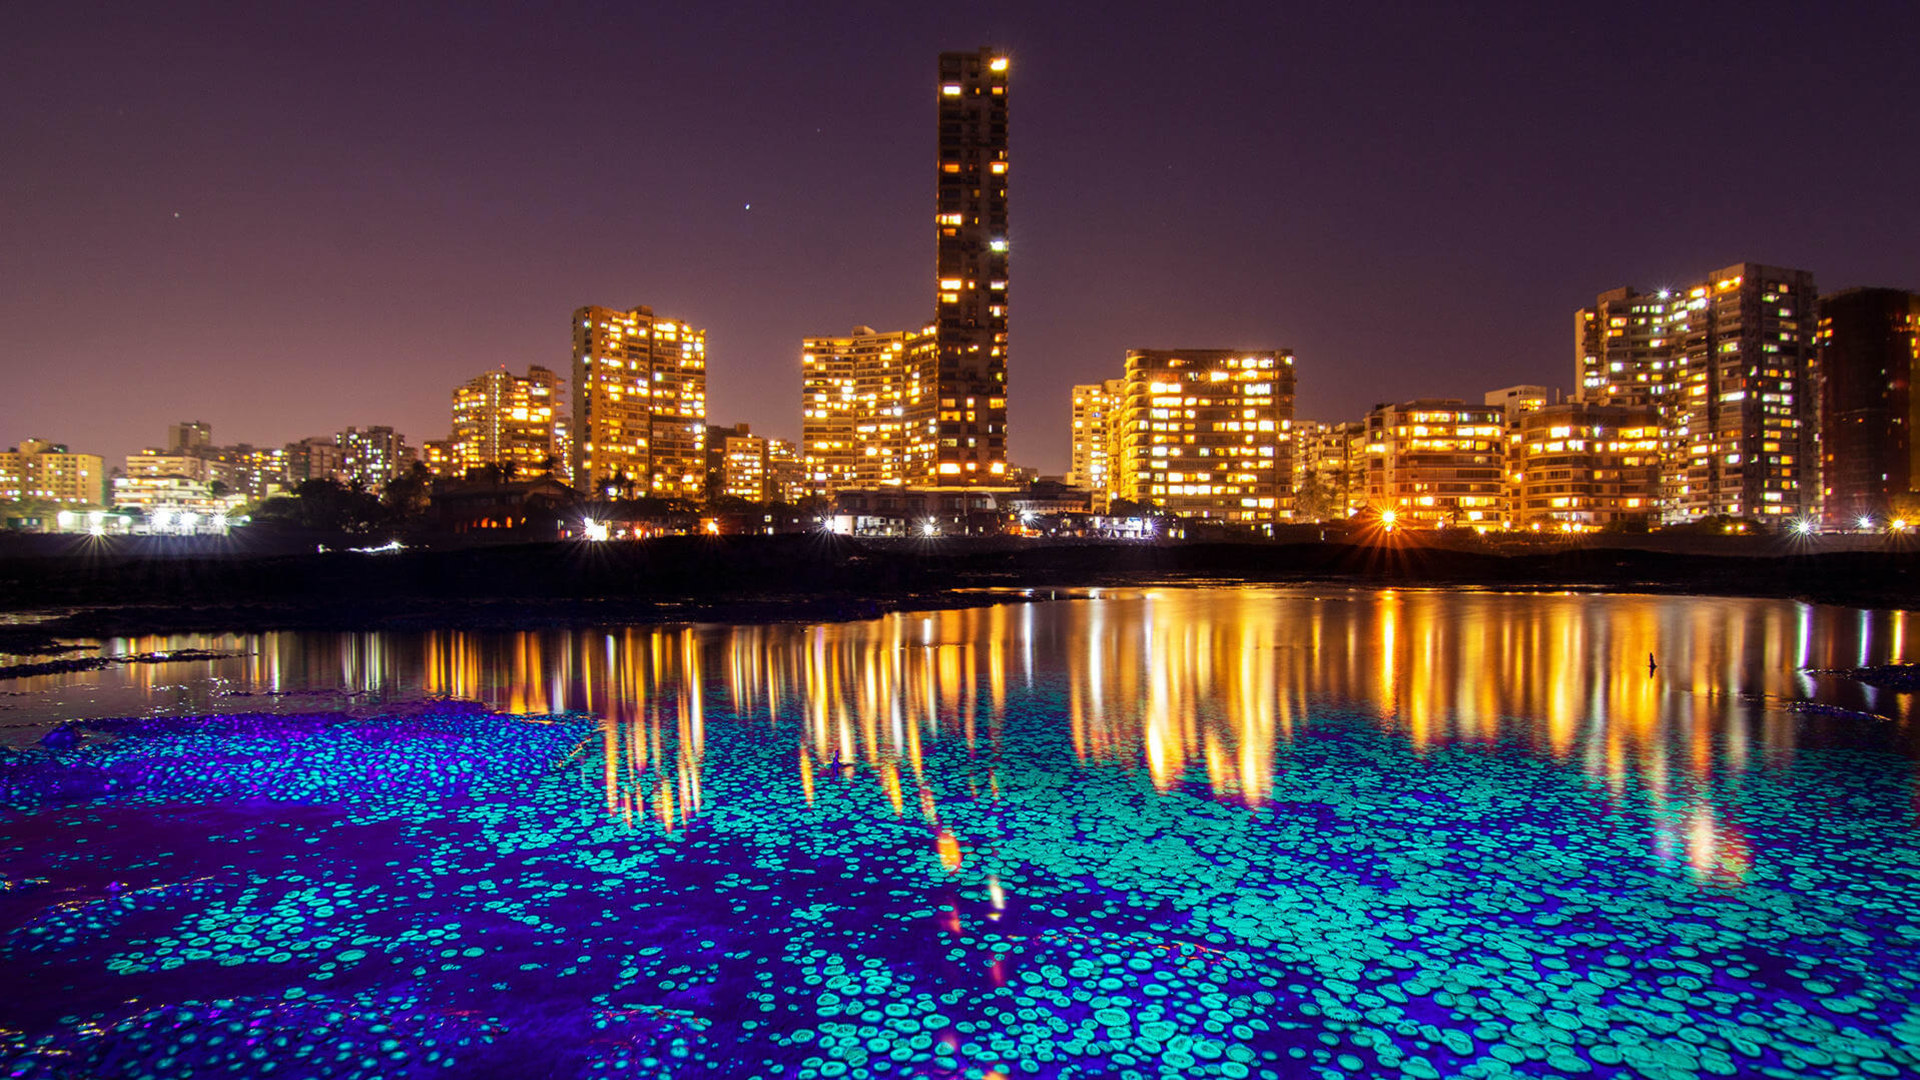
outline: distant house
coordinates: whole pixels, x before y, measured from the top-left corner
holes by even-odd
[[[438,531],[460,534],[499,533],[504,539],[508,536],[545,539],[556,538],[574,515],[571,510],[579,500],[573,489],[554,478],[545,476],[529,480],[500,482],[436,480],[431,493],[431,518]]]
[[[827,524],[830,531],[846,535],[878,537],[999,534],[1004,510],[1000,501],[1008,493],[983,489],[887,487],[862,490],[841,490],[835,494]]]

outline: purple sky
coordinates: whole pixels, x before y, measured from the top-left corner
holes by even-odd
[[[1011,451],[1016,463],[1065,470],[1069,386],[1117,375],[1127,347],[1282,345],[1298,350],[1299,417],[1357,419],[1376,400],[1477,395],[1516,381],[1571,387],[1571,311],[1612,285],[1674,283],[1743,259],[1813,269],[1822,288],[1920,285],[1919,5],[1311,5],[1043,4],[678,4],[534,5],[15,3],[0,6],[0,447],[37,434],[118,460],[181,419],[208,419],[217,441],[275,444],[356,424],[393,424],[415,441],[445,436],[452,387],[492,366],[567,368],[572,308],[643,303],[708,329],[710,420],[797,438],[802,336],[922,324],[933,310],[935,53],[993,43],[1011,54]]]

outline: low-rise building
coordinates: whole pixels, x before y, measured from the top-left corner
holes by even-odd
[[[106,475],[102,458],[97,455],[71,452],[66,445],[35,438],[30,438],[0,454],[0,500],[27,502],[43,501],[73,507],[99,506],[104,503]]]
[[[1005,509],[1001,501],[1005,493],[974,489],[885,488],[838,491],[826,523],[829,531],[845,535],[877,537],[905,537],[934,538],[939,536],[992,534],[1001,531]]]
[[[1366,424],[1362,421],[1326,422],[1294,421],[1294,520],[1306,522],[1341,521],[1358,513],[1366,504]]]
[[[247,502],[247,496],[239,493],[214,494],[211,482],[178,475],[127,475],[114,479],[114,505],[118,510],[136,513],[139,521],[133,531],[160,534],[226,534],[229,517]]]
[[[1578,532],[1613,526],[1650,524],[1656,517],[1661,449],[1659,418],[1653,407],[1614,406],[1578,401],[1545,406],[1520,413],[1511,427],[1507,468],[1510,528],[1533,531]]]
[[[1501,527],[1506,517],[1504,413],[1498,406],[1470,405],[1459,399],[1419,399],[1402,403],[1376,405],[1366,419],[1367,507],[1401,528],[1469,527],[1484,531]]]

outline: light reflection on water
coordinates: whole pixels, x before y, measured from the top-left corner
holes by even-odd
[[[1615,786],[1631,775],[1658,793],[1767,761],[1783,763],[1808,739],[1911,746],[1911,697],[1803,672],[1902,660],[1910,614],[1760,600],[1396,590],[1336,592],[1235,588],[1109,591],[1096,598],[908,614],[849,624],[670,627],[504,633],[182,635],[108,640],[102,656],[197,648],[242,652],[238,657],[15,680],[5,720],[14,726],[86,715],[311,709],[318,703],[377,709],[381,702],[421,695],[476,700],[507,714],[587,713],[601,718],[608,811],[675,822],[698,809],[708,709],[745,719],[799,721],[795,764],[808,788],[823,769],[870,769],[900,813],[911,807],[933,820],[932,796],[917,781],[928,744],[958,739],[971,749],[996,740],[1010,694],[1057,694],[1081,761],[1145,769],[1160,789],[1201,779],[1218,796],[1258,806],[1271,792],[1277,748],[1309,731],[1318,712],[1360,713],[1421,749],[1501,740],[1562,761]],[[1676,847],[1695,854],[1720,834],[1707,805],[1687,809]],[[1802,698],[1881,717],[1809,715],[1786,706]]]
[[[771,1066],[892,1054],[909,1076],[1047,1075],[1057,1053],[1096,1075],[1123,1050],[1170,1076],[1196,1075],[1195,1053],[1260,1064],[1260,1078],[1318,1072],[1423,1076],[1635,1071],[1645,1075],[1839,1075],[1858,1059],[1911,1073],[1920,1013],[1915,1005],[1911,699],[1803,671],[1904,660],[1907,614],[1757,601],[1654,597],[1249,589],[1148,589],[835,625],[709,626],[487,634],[288,634],[117,640],[108,653],[230,648],[246,655],[15,682],[11,722],[123,711],[354,711],[386,718],[101,725],[121,740],[8,760],[21,803],[5,841],[34,919],[0,958],[82,1000],[39,1018],[52,1061],[217,1053],[191,1024],[282,1025],[301,1042],[319,1017],[369,1025],[327,1038],[383,1048],[452,1031],[475,1016],[549,1055],[575,1031],[581,1058],[645,1050],[655,1020],[718,1075],[776,1075]],[[101,1023],[132,986],[154,988],[131,1022]],[[408,712],[418,698],[474,699],[524,722],[436,704]],[[312,925],[296,934],[265,916],[309,903]],[[130,809],[157,816],[165,842],[135,826]],[[189,994],[215,1001],[205,1016],[174,1005]]]

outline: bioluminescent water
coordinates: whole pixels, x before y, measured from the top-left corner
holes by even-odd
[[[681,627],[495,635],[291,636],[171,642],[243,653],[176,672],[154,664],[13,686],[16,731],[55,703],[151,696],[141,715],[73,722],[0,759],[0,1075],[26,1077],[1085,1077],[1912,1076],[1920,1067],[1920,846],[1911,697],[1805,671],[1907,660],[1906,614],[1695,598],[1223,589],[1145,591],[827,626]]]

